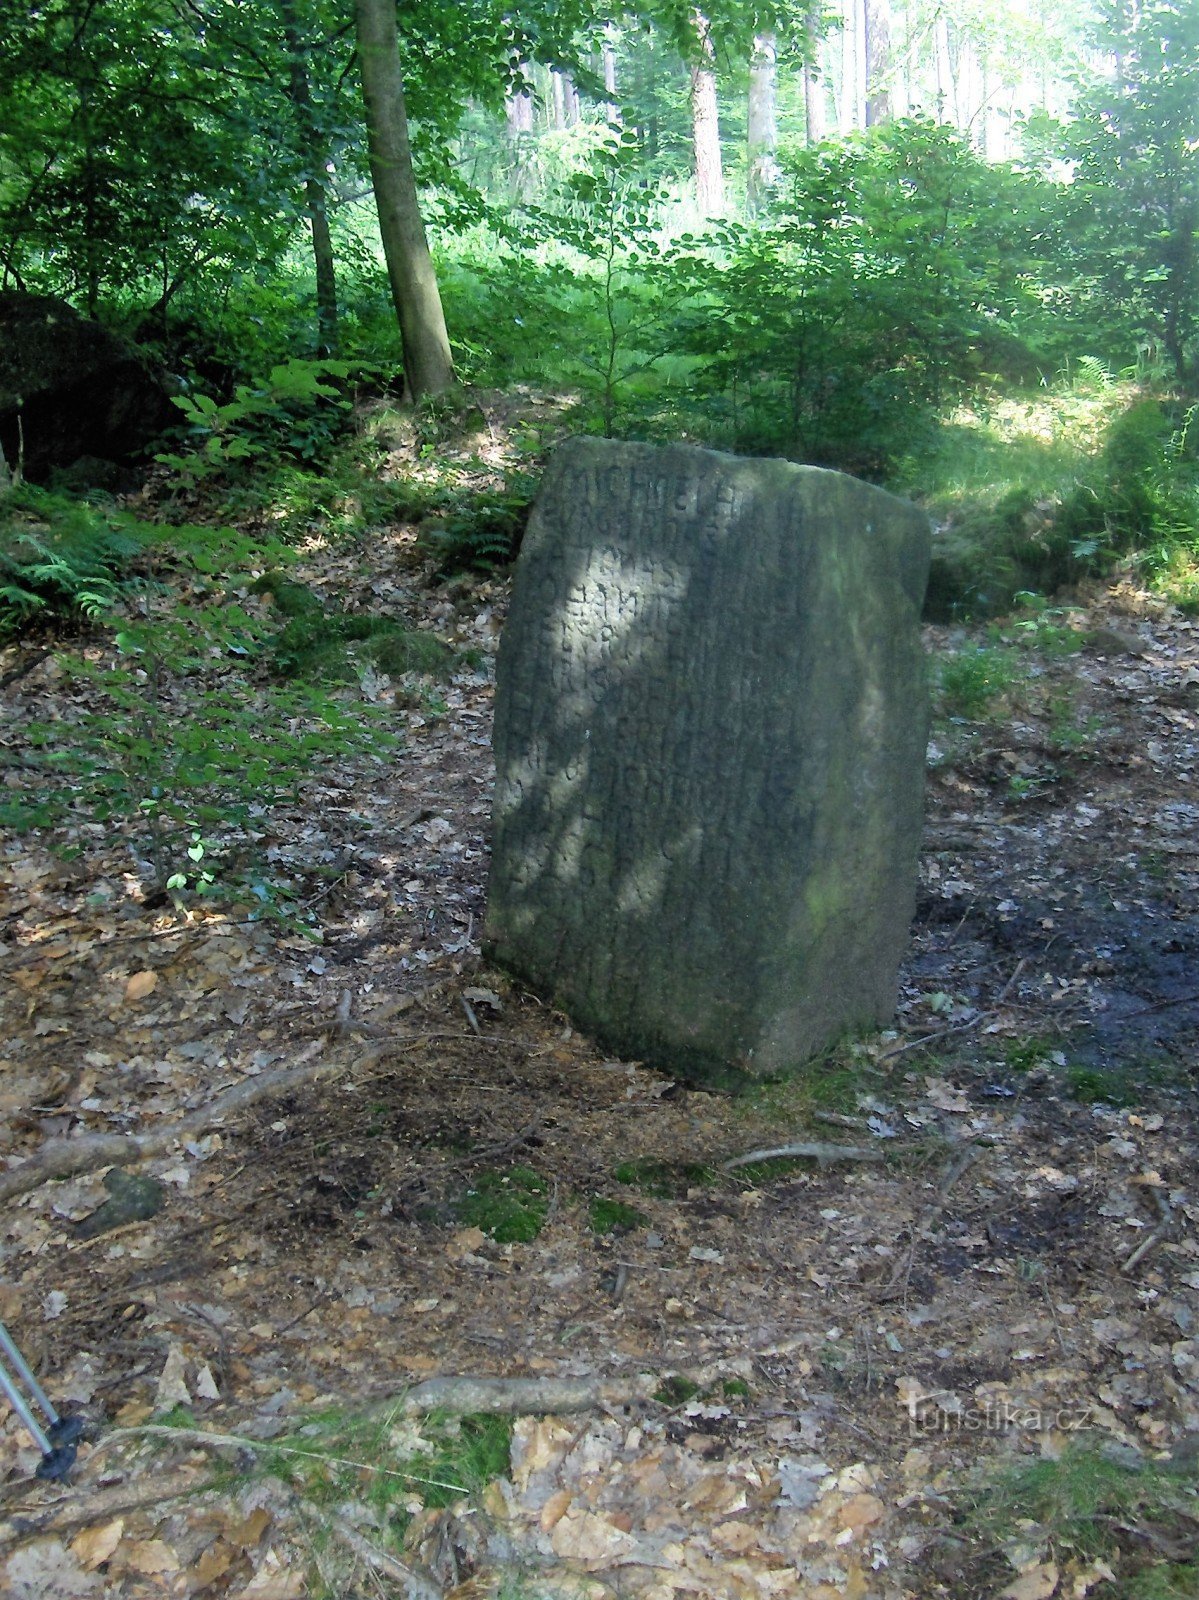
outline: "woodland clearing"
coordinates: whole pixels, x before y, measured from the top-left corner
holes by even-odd
[[[295,571],[315,591],[385,606],[472,655],[432,697],[406,698],[384,679],[368,688],[394,714],[402,742],[385,760],[351,752],[272,813],[260,843],[293,877],[318,933],[148,897],[125,829],[82,822],[64,856],[60,835],[5,836],[0,852],[3,1158],[0,1311],[56,1400],[97,1420],[69,1488],[32,1480],[38,1457],[12,1415],[0,1425],[0,1566],[10,1595],[296,1597],[313,1594],[724,1596],[1079,1595],[1156,1570],[1188,1574],[1195,1508],[1099,1501],[1100,1540],[989,1490],[1014,1468],[1095,1459],[1133,1479],[1169,1459],[1199,1430],[1195,1064],[1199,1022],[1199,624],[1123,581],[1003,623],[927,629],[939,675],[919,904],[896,1027],[738,1100],[700,1091],[599,1052],[545,1002],[481,963],[479,937],[486,884],[492,664],[507,593],[502,576],[437,578],[405,525],[365,549],[313,545]],[[72,717],[82,704],[45,640],[0,652],[9,754],[30,721]],[[137,1159],[162,1188],[158,1214],[100,1233],[79,1226],[112,1196],[104,1173]],[[508,1461],[460,1478],[441,1434],[479,1434],[490,1409],[515,1414]],[[54,1181],[32,1182],[61,1140],[75,1148]],[[419,1387],[440,1378],[501,1381],[463,1391]],[[109,642],[88,635],[61,645],[102,658]]]

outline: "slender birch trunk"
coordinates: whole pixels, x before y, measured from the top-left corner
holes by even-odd
[[[777,41],[774,32],[763,32],[754,37],[750,66],[747,114],[747,183],[746,204],[748,213],[753,217],[761,211],[778,176],[777,149]]]
[[[690,64],[692,125],[696,197],[699,210],[704,217],[716,217],[724,212],[724,194],[716,88],[715,55],[708,19],[697,11],[692,14],[698,52]]]

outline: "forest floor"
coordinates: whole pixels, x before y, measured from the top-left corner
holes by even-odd
[[[0,843],[0,1186],[54,1141],[108,1133],[161,1136],[164,1149],[130,1170],[155,1176],[166,1199],[154,1216],[95,1233],[85,1220],[112,1196],[104,1164],[12,1194],[0,1219],[0,1313],[57,1402],[98,1421],[68,1488],[31,1479],[39,1454],[0,1406],[0,1590],[15,1597],[485,1595],[760,1597],[1082,1595],[1187,1561],[1187,1514],[1141,1493],[1159,1463],[1189,1459],[1199,1430],[1199,1213],[1195,1079],[1199,1025],[1199,626],[1125,584],[1003,628],[929,629],[929,650],[960,666],[933,730],[918,912],[895,1030],[847,1046],[793,1080],[734,1100],[601,1053],[547,1003],[483,965],[493,653],[507,594],[502,579],[435,580],[402,527],[369,551],[313,548],[301,573],[319,592],[368,596],[480,653],[430,704],[396,709],[405,741],[387,762],[350,757],[269,824],[273,860],[314,883],[320,944],[284,927],[150,903],[121,827],[82,826],[70,856],[37,832]],[[403,1398],[431,1377],[529,1379],[539,1390],[480,1390],[517,1414],[508,1466],[437,1500],[426,1491],[442,1446]],[[1067,1472],[1080,1453],[1135,1485],[1123,1504],[1056,1525],[1012,1488],[1023,1465]],[[28,719],[69,715],[56,656],[14,644],[0,654],[9,749]],[[276,1091],[170,1142],[177,1121],[256,1078]],[[736,1157],[799,1140],[817,1153],[725,1170]],[[970,702],[970,683],[1001,658],[1006,682],[984,705]],[[591,1406],[565,1411],[561,1379],[590,1385]],[[263,1461],[264,1440],[308,1455]],[[498,1240],[532,1216],[536,1237]],[[172,1433],[137,1432],[167,1411]],[[376,1401],[370,1436],[354,1414]]]

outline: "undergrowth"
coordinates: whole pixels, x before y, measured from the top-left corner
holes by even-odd
[[[101,617],[136,581],[136,569],[146,554],[147,534],[128,517],[29,486],[0,493],[0,641],[14,637],[34,624],[67,623]]]
[[[930,436],[920,453],[911,455],[898,469],[892,485],[926,504],[937,528],[926,613],[934,621],[1007,612],[1022,590],[1045,594],[1126,567],[1187,610],[1199,603],[1199,449],[1194,410],[1168,393],[1148,393],[1138,384],[1109,377],[1099,383],[1088,369],[1084,382],[1048,388],[1035,398],[1015,397],[988,409],[965,410]]]
[[[1024,1462],[978,1475],[959,1505],[963,1522],[977,1537],[998,1548],[1009,1542],[1042,1545],[1056,1562],[1105,1560],[1114,1567],[1116,1585],[1113,1594],[1125,1600],[1179,1600],[1199,1594],[1199,1565],[1182,1554],[1195,1549],[1199,1530],[1199,1481],[1193,1460],[1155,1461],[1080,1444],[1058,1458]]]

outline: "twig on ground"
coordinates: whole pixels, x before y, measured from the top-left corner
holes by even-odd
[[[867,1121],[863,1117],[831,1112],[815,1111],[812,1115],[813,1120],[826,1124],[856,1130],[866,1130],[868,1126]]]
[[[65,1533],[90,1523],[101,1523],[129,1512],[144,1509],[202,1492],[211,1487],[212,1480],[189,1469],[165,1475],[158,1473],[146,1478],[86,1493],[77,1488],[47,1504],[33,1506],[0,1520],[0,1549],[22,1541],[50,1534]],[[188,1437],[178,1430],[170,1430],[180,1439]],[[37,1479],[37,1488],[45,1487]]]
[[[1004,1004],[1027,963],[1028,957],[1020,960],[992,1005],[988,1009],[979,1012],[965,1022],[946,1027],[896,1046],[882,1053],[878,1059],[880,1065],[907,1052],[973,1029],[996,1016]]]
[[[875,1295],[875,1300],[884,1301],[906,1297],[907,1289],[922,1234],[926,1232],[944,1209],[951,1191],[980,1156],[983,1146],[972,1142],[957,1158],[942,1181],[934,1198],[925,1208],[913,1227],[908,1250],[897,1264],[888,1281]]]
[[[24,1163],[0,1173],[0,1204],[36,1188],[46,1181],[96,1170],[104,1166],[133,1164],[168,1151],[176,1143],[201,1134],[225,1118],[241,1112],[260,1101],[309,1084],[335,1071],[342,1076],[373,1059],[373,1052],[347,1067],[346,1061],[326,1058],[248,1078],[207,1104],[166,1127],[144,1134],[101,1134],[51,1140]],[[301,1053],[301,1060],[321,1050],[323,1041],[317,1040]]]
[[[729,1160],[722,1164],[722,1170],[728,1172],[742,1167],[764,1163],[771,1160],[807,1158],[816,1160],[822,1165],[840,1161],[857,1161],[878,1162],[884,1160],[884,1153],[877,1149],[824,1142],[798,1142],[781,1146],[755,1150]]]
[[[483,1035],[476,1015],[469,1001],[465,995],[460,995],[460,1002],[472,1030],[476,1037],[482,1039]]]
[[[436,1170],[438,1176],[460,1169],[473,1166],[506,1155],[527,1143],[541,1127],[541,1119],[539,1115],[511,1137],[496,1144],[471,1151],[468,1155],[440,1165]],[[416,1188],[424,1183],[425,1173],[418,1173],[399,1184],[398,1192]]]
[[[1121,1264],[1121,1271],[1126,1274],[1133,1272],[1140,1264],[1160,1243],[1173,1236],[1177,1228],[1177,1219],[1163,1190],[1153,1186],[1149,1190],[1161,1218],[1160,1224],[1147,1235]]]
[[[1171,998],[1149,1004],[1139,1009],[1126,1014],[1122,1020],[1127,1020],[1172,1007],[1199,1003],[1199,993]]]
[[[994,1009],[976,1013],[974,1017],[965,1022],[940,1029],[928,1034],[895,1046],[881,1054],[877,1059],[880,1065],[894,1059],[911,1050],[918,1049],[948,1037],[972,1030],[995,1015]]]
[[[614,1410],[651,1397],[660,1380],[646,1373],[631,1379],[511,1379],[480,1377],[446,1377],[425,1380],[410,1390],[369,1404],[366,1415],[393,1412],[398,1415],[419,1415],[434,1411],[462,1415],[481,1413],[504,1415],[561,1414],[594,1409]]]

